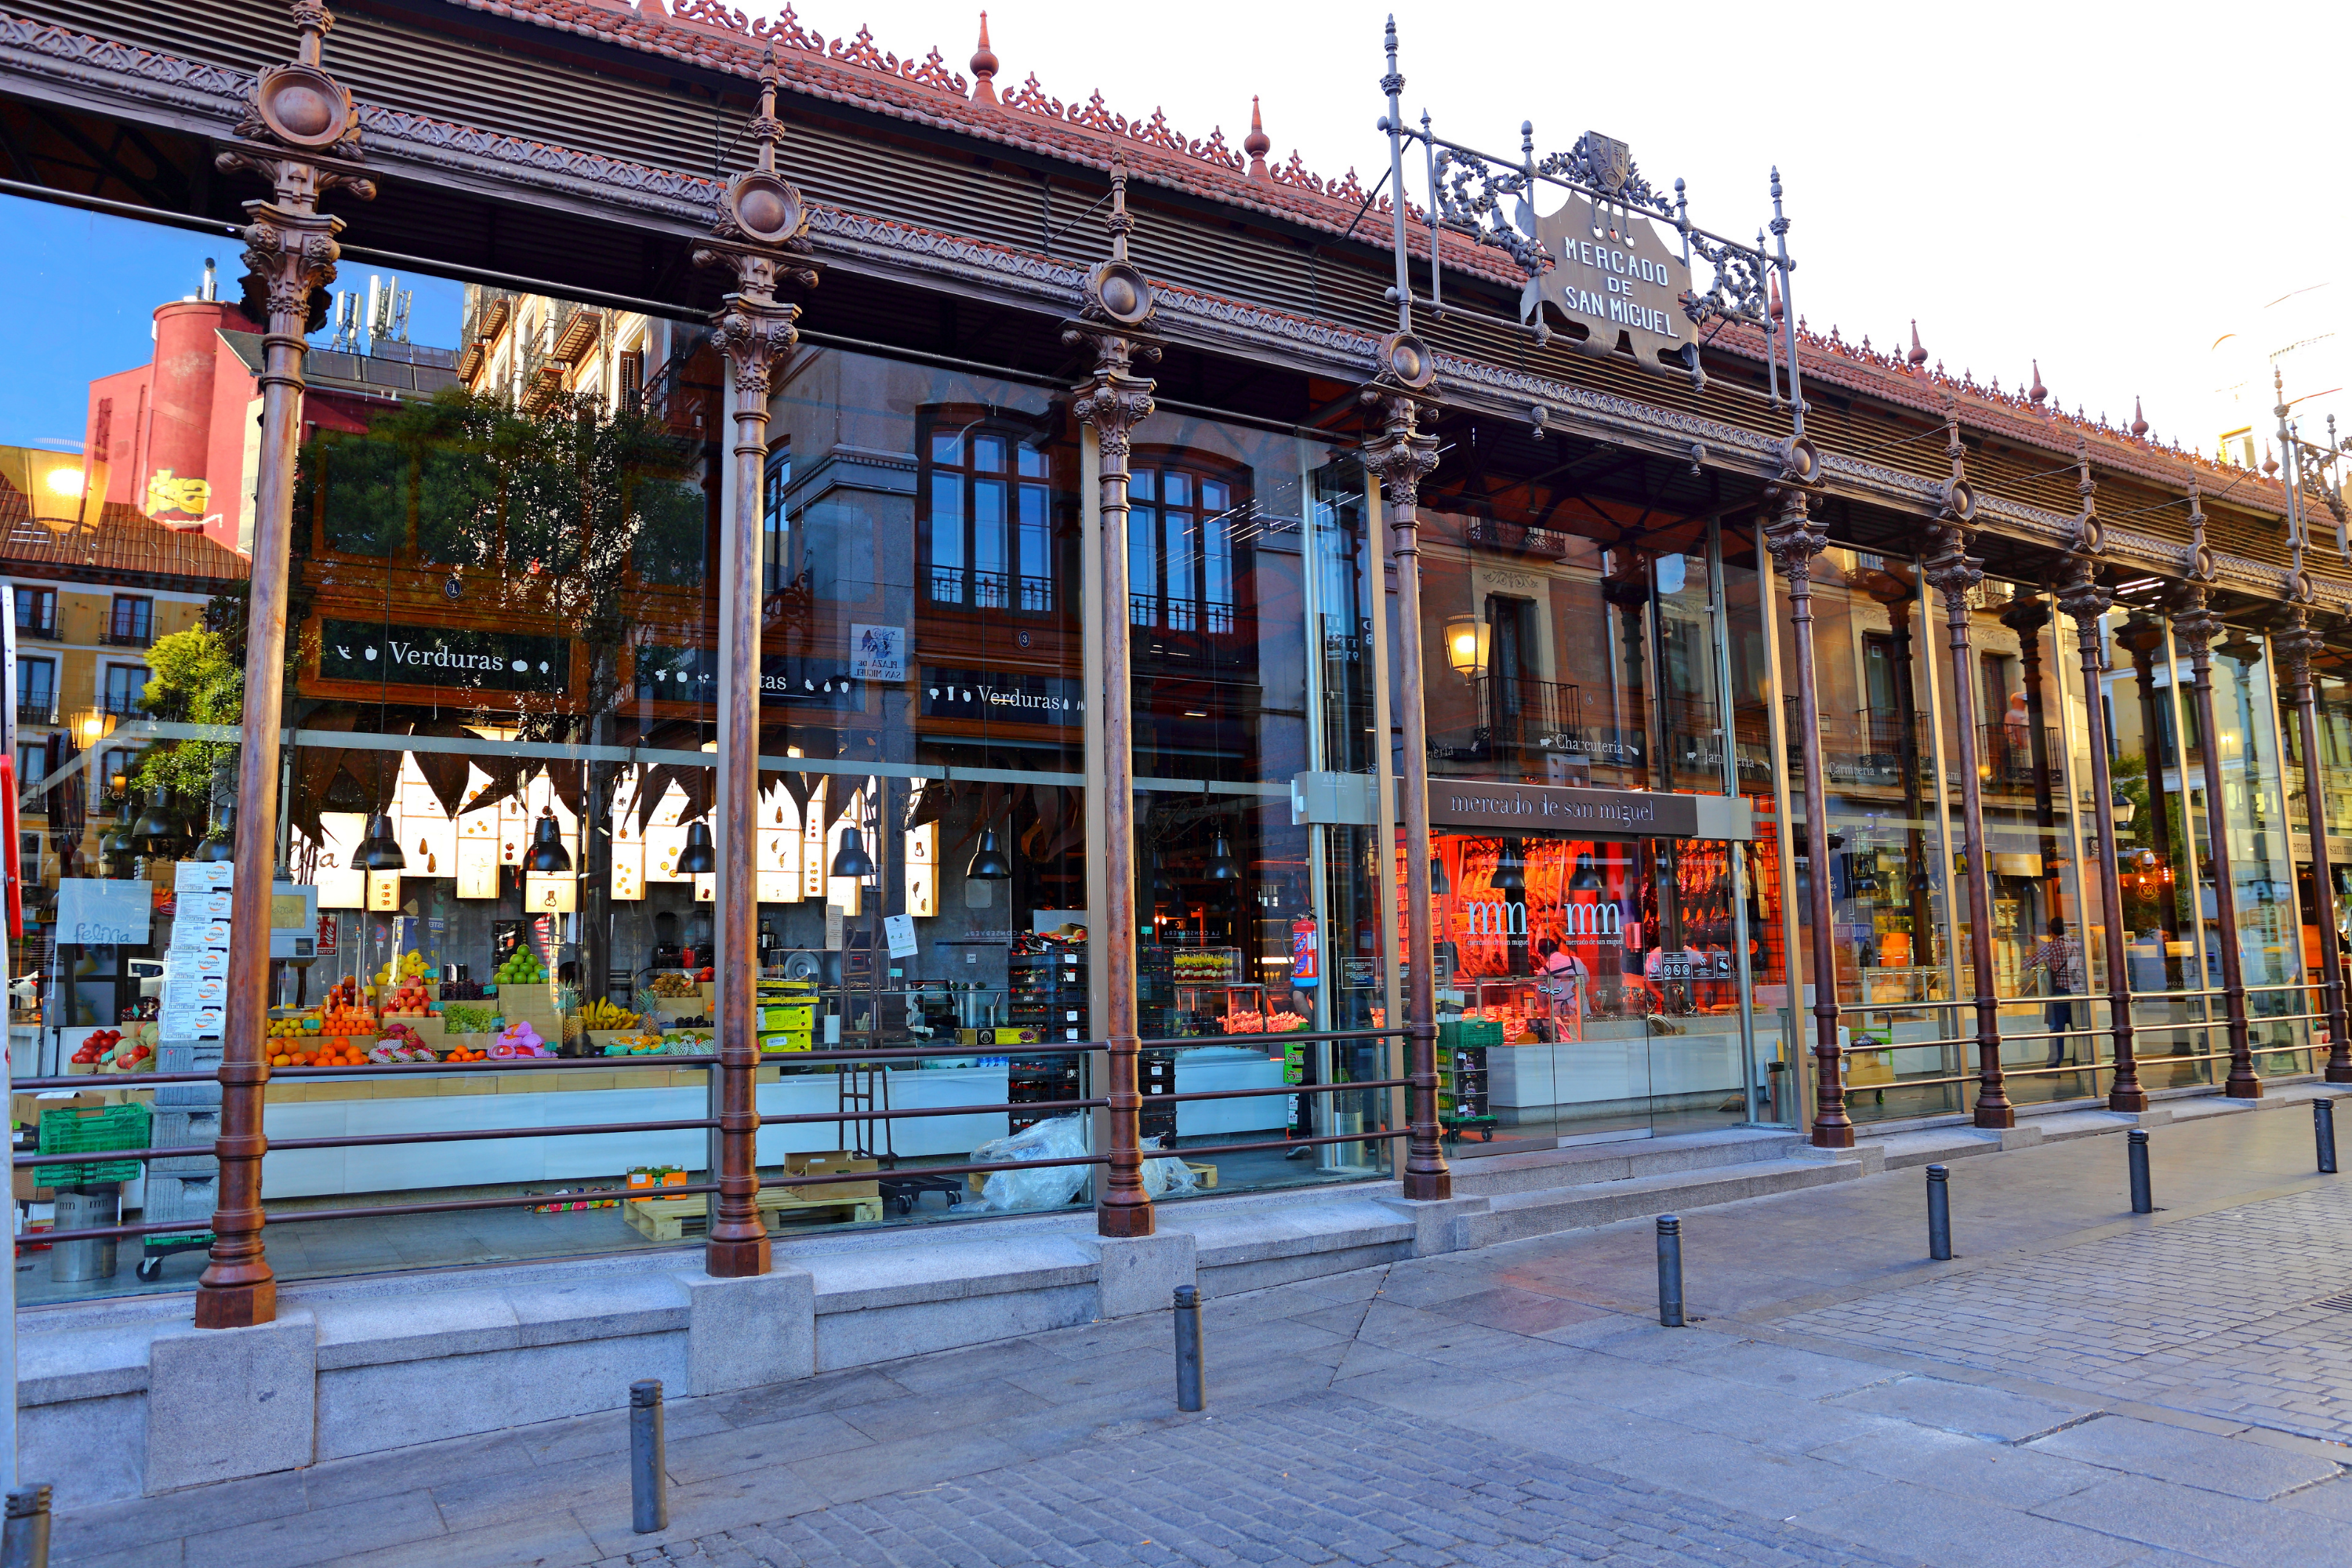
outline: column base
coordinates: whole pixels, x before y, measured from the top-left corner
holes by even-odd
[[[1104,1237],[1133,1239],[1153,1236],[1157,1230],[1153,1206],[1146,1203],[1117,1205],[1107,1203],[1097,1208],[1097,1235]]]
[[[2146,1090],[2137,1086],[2126,1088],[2118,1086],[2112,1089],[2108,1097],[2108,1108],[2111,1111],[2127,1113],[2143,1112],[2149,1109],[2150,1100]]]
[[[768,1274],[772,1267],[772,1243],[764,1235],[757,1239],[744,1240],[713,1239],[707,1244],[705,1273],[712,1278],[735,1279]]]
[[[277,1319],[276,1280],[268,1277],[257,1282],[220,1287],[198,1286],[194,1310],[194,1326],[202,1329],[226,1329],[247,1328],[270,1323]]]
[[[1453,1198],[1450,1170],[1442,1169],[1433,1173],[1407,1171],[1402,1178],[1402,1198],[1413,1202],[1443,1202]]]
[[[2334,1083],[2352,1083],[2352,1064],[2339,1065],[2331,1062],[2326,1068],[2324,1081]]]
[[[2251,1073],[2242,1078],[2233,1074],[2225,1085],[2225,1097],[2239,1100],[2258,1100],[2263,1097],[2264,1091],[2262,1080]]]
[[[1974,1126],[1982,1129],[1997,1130],[2013,1128],[2016,1124],[2015,1108],[2008,1103],[1990,1104],[1980,1100],[1975,1108],[1972,1120]]]
[[[1815,1123],[1811,1131],[1811,1142],[1812,1147],[1827,1149],[1846,1149],[1854,1147],[1856,1141],[1855,1129],[1850,1121],[1841,1124]]]

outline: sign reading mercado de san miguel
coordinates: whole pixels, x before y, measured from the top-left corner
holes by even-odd
[[[1546,831],[1580,838],[1613,838],[1648,837],[1694,837],[1702,836],[1700,797],[1680,794],[1522,784],[1435,778],[1429,784],[1429,816],[1433,826],[1515,834]]]
[[[1529,279],[1522,292],[1520,319],[1532,322],[1546,304],[1588,332],[1580,346],[1600,353],[1625,353],[1644,363],[1685,368],[1687,349],[1696,340],[1682,301],[1691,289],[1691,270],[1676,246],[1669,246],[1652,219],[1630,208],[1572,195],[1559,210],[1534,221],[1533,236],[1551,259],[1551,268]],[[1588,132],[1578,148],[1603,189],[1622,189],[1633,172],[1628,144]]]

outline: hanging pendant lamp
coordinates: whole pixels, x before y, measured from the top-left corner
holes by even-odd
[[[1221,829],[1216,837],[1213,855],[1206,868],[1207,875],[1211,880],[1224,881],[1238,879],[1241,874],[1239,865],[1231,853],[1226,838]]]
[[[831,865],[830,874],[833,878],[864,879],[875,875],[875,864],[867,853],[860,828],[853,826],[843,837],[840,847]]]
[[[110,831],[102,836],[98,847],[100,856],[108,859],[125,859],[136,854],[131,839],[132,816],[127,792],[120,800]]]
[[[1489,879],[1490,888],[1499,891],[1524,891],[1526,887],[1523,858],[1517,840],[1506,839],[1502,841],[1496,868]]]
[[[991,827],[982,833],[978,847],[965,871],[966,879],[984,880],[1010,880],[1013,867],[999,847],[995,831]]]
[[[524,864],[528,871],[544,874],[568,873],[572,869],[572,859],[562,841],[562,831],[551,809],[544,807],[536,826],[532,846],[525,857]]]
[[[1451,889],[1442,857],[1432,855],[1430,861],[1430,884],[1432,897],[1450,897]]]
[[[676,871],[686,876],[709,874],[716,870],[715,848],[710,829],[706,821],[697,820],[688,826],[686,842],[676,862]]]
[[[183,826],[170,808],[169,791],[160,786],[152,791],[147,810],[131,829],[129,838],[136,852],[152,858],[167,858],[175,852],[184,837]]]
[[[1575,866],[1567,884],[1569,891],[1597,892],[1602,890],[1604,882],[1595,868],[1591,851],[1582,851],[1578,854]]]
[[[215,863],[228,863],[234,859],[234,843],[236,809],[233,805],[224,809],[220,821],[209,831],[194,850],[194,858],[197,862]]]
[[[367,833],[354,857],[354,861],[362,870],[378,873],[398,872],[405,869],[405,858],[393,831],[388,815],[379,811],[370,817]]]

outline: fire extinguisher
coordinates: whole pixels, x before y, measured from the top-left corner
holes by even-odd
[[[1301,916],[1293,921],[1291,927],[1292,956],[1290,981],[1295,987],[1308,988],[1319,984],[1319,938],[1317,921],[1312,917]]]

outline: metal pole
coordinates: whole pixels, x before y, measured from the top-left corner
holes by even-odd
[[[1799,437],[1789,444],[1774,520],[1762,530],[1764,541],[1789,588],[1789,612],[1796,670],[1799,740],[1804,774],[1805,841],[1810,867],[1809,901],[1815,1025],[1816,1105],[1810,1140],[1816,1148],[1853,1147],[1856,1136],[1846,1109],[1839,1037],[1835,945],[1827,834],[1827,805],[1814,648],[1811,574],[1812,560],[1827,546],[1826,535],[1811,523],[1801,482],[1818,471],[1819,460]],[[1793,953],[1789,966],[1793,984],[1795,966]]]
[[[51,1485],[44,1483],[6,1493],[5,1531],[0,1533],[0,1568],[47,1568],[51,1528]]]
[[[1681,1234],[1678,1215],[1660,1215],[1656,1221],[1656,1250],[1657,1256],[1660,1323],[1666,1327],[1685,1327]]]
[[[1187,1285],[1176,1287],[1173,1293],[1173,1313],[1178,1410],[1195,1414],[1204,1408],[1204,1380],[1202,1361],[1201,1300],[1197,1287]]]
[[[1943,595],[1953,672],[1952,701],[1962,800],[1962,841],[1967,859],[1967,887],[1979,1089],[1972,1121],[1979,1128],[2007,1128],[2015,1125],[2015,1112],[2005,1093],[1992,947],[1990,898],[1978,749],[1975,673],[1972,665],[1971,609],[1967,595],[1983,578],[1980,564],[1967,554],[1970,538],[1967,526],[1975,506],[1961,469],[1963,453],[1955,419],[1948,449],[1954,466],[1944,514],[1936,530],[1937,543],[1924,573]]]
[[[658,1379],[636,1382],[630,1387],[630,1453],[634,1531],[647,1534],[667,1529],[669,1521],[667,1498],[665,1413],[662,1383]]]
[[[272,185],[273,199],[247,203],[246,297],[267,303],[243,710],[238,761],[239,810],[234,837],[233,929],[241,934],[229,957],[219,1079],[223,1090],[213,1243],[194,1302],[194,1322],[204,1328],[245,1327],[272,1321],[277,1311],[275,1278],[266,1257],[260,1198],[268,990],[272,867],[276,864],[284,667],[293,499],[304,387],[303,362],[313,293],[333,280],[342,220],[316,211],[317,199],[336,186],[370,200],[373,184],[354,173],[356,113],[349,95],[320,68],[324,33],[333,21],[323,4],[295,11],[301,36],[297,66],[262,73],[252,141],[233,141],[219,163],[258,174]],[[331,164],[312,160],[324,148]]]
[[[2298,604],[2289,626],[2273,639],[2289,671],[2291,697],[2295,708],[2307,813],[2313,894],[2311,917],[2317,928],[2322,975],[2320,1012],[2325,1015],[2329,1038],[2325,1077],[2328,1082],[2352,1082],[2352,1029],[2347,1027],[2343,965],[2338,938],[2333,870],[2327,849],[2327,823],[2320,755],[2315,679],[2309,661],[2322,646],[2319,635],[2310,626],[2307,609]]]
[[[709,242],[694,252],[695,263],[725,268],[735,286],[713,318],[713,346],[731,363],[734,392],[730,530],[723,531],[719,610],[724,686],[719,707],[717,798],[719,845],[739,868],[750,859],[757,834],[761,597],[760,552],[772,374],[797,345],[798,305],[774,298],[780,284],[814,287],[817,276],[805,257],[806,214],[796,192],[775,174],[774,151],[782,128],[773,115],[779,77],[772,59],[761,68],[760,113],[746,128],[760,142],[754,165],[731,178],[721,198],[723,244]],[[756,903],[740,869],[729,879],[716,914],[719,1112],[718,1189],[706,1241],[706,1272],[715,1277],[762,1276],[772,1268],[772,1245],[758,1206],[756,1075],[760,1054],[756,1028]]]
[[[2149,1135],[2146,1130],[2135,1129],[2127,1133],[2127,1155],[2132,1213],[2147,1214],[2153,1212],[2149,1149]]]
[[[2096,839],[2102,862],[2098,878],[2105,934],[2105,959],[2114,1054],[2114,1076],[2107,1102],[2111,1111],[2136,1112],[2147,1110],[2149,1100],[2138,1076],[2129,985],[2127,935],[2124,926],[2119,860],[2105,706],[2099,627],[2112,597],[2096,585],[2090,563],[2082,562],[2061,591],[2060,605],[2075,623],[2085,695],[2084,715],[2091,762]]]
[[[2317,1170],[2319,1173],[2335,1174],[2338,1171],[2332,1097],[2323,1096],[2313,1100]]]
[[[2211,643],[2223,627],[2210,606],[2202,583],[2189,587],[2184,610],[2175,616],[2175,631],[2188,641],[2191,657],[2192,688],[2203,750],[2207,822],[2231,1065],[2224,1090],[2228,1098],[2259,1099],[2264,1090],[2252,1061],[2234,882],[2231,868],[2220,744],[2210,677]],[[2192,511],[2191,524],[2202,547],[2202,511]]]
[[[1930,1258],[1935,1260],[1949,1260],[1953,1256],[1951,1239],[1949,1202],[1948,1170],[1943,1164],[1931,1164],[1927,1167],[1927,1191]]]
[[[1065,329],[1065,342],[1094,347],[1096,369],[1076,390],[1074,414],[1097,432],[1100,601],[1098,616],[1103,676],[1099,790],[1102,797],[1104,904],[1097,937],[1106,1025],[1103,1092],[1110,1147],[1097,1214],[1099,1235],[1129,1237],[1152,1235],[1157,1221],[1141,1180],[1136,960],[1138,931],[1135,902],[1133,732],[1129,568],[1129,455],[1131,431],[1153,412],[1151,380],[1134,374],[1134,365],[1159,358],[1157,343],[1131,333],[1150,322],[1154,308],[1150,283],[1128,259],[1128,235],[1134,224],[1125,203],[1126,169],[1115,161],[1110,174],[1112,258],[1088,275],[1084,317]]]

